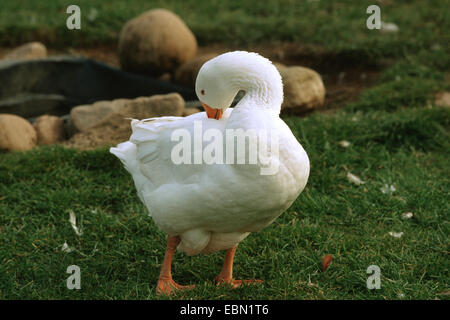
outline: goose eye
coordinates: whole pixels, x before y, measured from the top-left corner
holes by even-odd
[[[201,93],[203,95],[205,95],[205,92],[202,88]]]

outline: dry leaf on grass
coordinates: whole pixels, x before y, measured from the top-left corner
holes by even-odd
[[[327,270],[331,263],[333,259],[334,258],[330,255],[325,255],[322,260],[322,271],[325,272]]]

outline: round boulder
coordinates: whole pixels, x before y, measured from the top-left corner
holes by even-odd
[[[204,63],[219,55],[215,53],[209,53],[211,54],[206,54],[198,56],[193,59],[188,61],[183,64],[176,70],[175,77],[175,82],[184,85],[194,88],[198,72]]]
[[[320,108],[323,106],[325,97],[325,88],[322,80],[319,74],[313,70],[308,68],[297,66],[292,67],[284,67],[278,68],[282,77],[284,90],[284,100],[281,108],[287,111],[297,113],[303,113],[311,110]]]
[[[32,149],[36,145],[37,139],[37,135],[35,130],[31,124],[25,119],[15,115],[9,114],[0,114],[0,150],[15,151],[23,151]]]
[[[119,39],[119,58],[121,67],[125,70],[140,73],[158,76],[166,72],[172,72],[179,66],[194,57],[197,51],[197,43],[196,38],[179,16],[165,9],[154,9],[148,11],[133,19],[127,22],[121,31]]]
[[[31,42],[22,45],[16,48],[10,52],[6,55],[5,55],[3,59],[8,60],[29,60],[47,58],[47,49],[43,43],[37,42]]]
[[[37,118],[33,125],[35,129],[37,134],[38,144],[43,145],[54,144],[63,140],[65,135],[64,130],[64,122],[60,117],[48,115],[44,115]]]

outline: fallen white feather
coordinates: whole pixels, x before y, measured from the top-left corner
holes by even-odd
[[[63,244],[61,250],[64,252],[69,253],[73,251],[73,249],[68,246],[67,242],[63,242],[65,243]]]
[[[77,235],[80,236],[82,235],[82,232],[80,228],[79,230],[76,224],[76,217],[75,213],[71,210],[69,211],[70,217],[70,219],[69,220],[72,226],[72,227]]]
[[[351,174],[353,173],[348,172],[347,175],[347,177],[349,181],[358,185],[365,184],[365,181],[362,181],[358,176]]]
[[[344,140],[340,141],[338,143],[339,146],[346,148],[350,146],[352,144],[348,141]]]
[[[402,213],[402,218],[405,219],[409,219],[413,217],[413,213],[411,212],[404,212],[406,213]]]
[[[392,185],[385,184],[381,189],[380,187],[381,192],[384,194],[391,194],[396,191],[395,187]]]
[[[402,232],[395,232],[391,231],[390,233],[389,231],[389,235],[390,235],[395,238],[400,238],[402,237],[404,233]]]
[[[394,33],[399,31],[399,28],[395,23],[385,22],[382,21],[381,24],[381,30],[387,32],[394,32]]]

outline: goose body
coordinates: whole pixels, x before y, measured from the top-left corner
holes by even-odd
[[[271,223],[291,205],[305,187],[309,174],[309,161],[306,153],[289,128],[279,116],[283,96],[281,77],[270,61],[257,54],[240,51],[223,54],[205,63],[198,75],[196,86],[197,94],[207,110],[187,117],[165,117],[131,121],[132,133],[130,140],[109,150],[120,159],[133,178],[138,195],[158,227],[171,237],[178,239],[176,247],[189,255],[214,252],[219,250],[232,249],[250,233],[259,231]],[[238,139],[227,140],[227,133],[243,133],[253,133],[246,138],[244,145],[246,160],[239,161]],[[239,89],[246,91],[244,98],[233,108],[228,108]],[[256,148],[257,161],[250,163],[248,153],[255,150],[250,145],[252,140],[259,147],[265,144],[266,148]],[[205,159],[205,153],[216,156],[215,161]],[[208,147],[215,147],[214,152],[205,152]],[[191,146],[177,153],[181,146]],[[184,162],[178,163],[181,156]],[[231,150],[233,156],[227,157]]]

